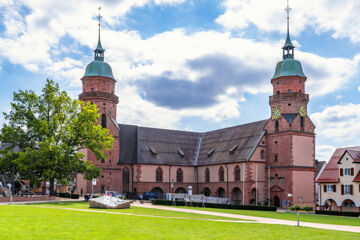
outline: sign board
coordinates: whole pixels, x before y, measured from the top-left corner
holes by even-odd
[[[291,192],[290,194],[289,192],[288,197],[291,198],[292,196]]]
[[[192,190],[188,190],[188,195],[192,195]]]
[[[96,184],[96,179],[93,179],[92,181],[92,185],[95,186]]]
[[[188,186],[189,191],[191,188],[192,190],[192,186]]]

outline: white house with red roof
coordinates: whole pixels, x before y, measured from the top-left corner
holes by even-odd
[[[340,148],[335,151],[327,165],[318,178],[317,182],[320,186],[319,202],[322,209],[340,211],[360,211],[360,146],[356,147]]]

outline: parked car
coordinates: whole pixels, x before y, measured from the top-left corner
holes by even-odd
[[[158,192],[144,192],[142,195],[142,199],[144,200],[157,199],[158,197]]]
[[[105,194],[104,195],[121,198],[125,196],[121,194],[116,191],[105,191]]]

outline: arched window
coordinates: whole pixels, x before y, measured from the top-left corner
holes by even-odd
[[[234,180],[236,181],[240,181],[240,167],[238,166],[236,166],[234,172]]]
[[[206,183],[210,182],[210,173],[209,168],[206,168],[205,175],[205,181]]]
[[[304,117],[301,116],[300,121],[301,131],[304,131],[305,123],[304,119],[305,121]]]
[[[219,172],[219,181],[222,182],[224,181],[224,171],[223,167],[220,167]]]
[[[129,174],[129,170],[126,166],[123,170],[123,192],[129,192],[129,181],[130,183],[129,179],[130,181],[129,177],[130,179]]]
[[[101,117],[101,124],[103,128],[106,128],[107,125],[106,120],[106,116],[104,112]]]
[[[156,182],[162,182],[163,180],[163,172],[161,168],[159,166],[156,170]]]
[[[181,168],[178,168],[177,171],[176,178],[177,182],[183,182],[183,172]]]
[[[265,159],[265,151],[263,150],[261,150],[260,154],[260,158],[263,159]]]
[[[278,132],[279,130],[279,123],[277,119],[275,122],[275,132]]]

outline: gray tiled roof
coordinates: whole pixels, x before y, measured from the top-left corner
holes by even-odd
[[[226,163],[242,161],[248,160],[248,158],[254,148],[257,144],[259,139],[264,132],[264,128],[267,120],[261,121],[245,124],[223,129],[205,133],[205,136],[203,140],[199,157],[198,161],[198,165],[205,165],[221,163]],[[229,150],[236,146],[237,144],[236,150],[230,155]],[[213,149],[215,149],[214,153],[209,156],[208,157],[208,153]]]
[[[119,124],[120,134],[120,153],[119,164],[133,164],[137,163],[150,164],[193,165],[204,165],[243,161],[248,160],[261,137],[264,133],[264,127],[267,120],[255,122],[218,130],[202,133],[152,128],[140,127],[129,125]],[[235,146],[238,145],[231,155],[228,151]],[[212,149],[216,149],[213,153],[209,155],[208,154]]]

